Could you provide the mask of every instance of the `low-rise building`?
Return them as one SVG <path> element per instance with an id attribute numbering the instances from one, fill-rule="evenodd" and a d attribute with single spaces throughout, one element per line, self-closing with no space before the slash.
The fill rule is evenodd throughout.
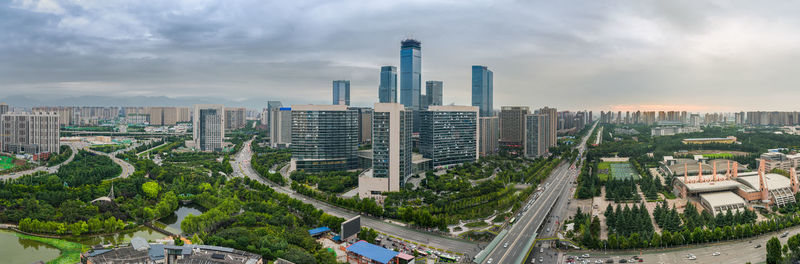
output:
<path id="1" fill-rule="evenodd" d="M 188 263 L 225 264 L 262 264 L 263 262 L 261 255 L 230 248 L 217 246 L 197 245 L 173 246 L 169 245 L 150 243 L 139 237 L 134 237 L 129 245 L 111 249 L 95 249 L 81 254 L 81 263 L 86 264 L 105 264 L 128 263 L 160 264 L 165 263 Z"/>
<path id="2" fill-rule="evenodd" d="M 732 144 L 736 142 L 737 138 L 734 136 L 727 136 L 729 137 L 721 138 L 687 138 L 682 140 L 683 145 L 684 144 L 709 144 L 713 143 L 722 144 Z"/>

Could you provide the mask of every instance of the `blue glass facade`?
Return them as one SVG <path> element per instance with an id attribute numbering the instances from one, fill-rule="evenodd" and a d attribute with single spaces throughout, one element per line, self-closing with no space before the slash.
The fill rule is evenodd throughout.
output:
<path id="1" fill-rule="evenodd" d="M 474 65 L 472 68 L 472 106 L 478 106 L 480 109 L 480 116 L 487 117 L 493 116 L 493 72 L 489 70 L 486 66 Z"/>
<path id="2" fill-rule="evenodd" d="M 401 88 L 400 101 L 404 106 L 412 108 L 414 110 L 418 110 L 420 105 L 421 83 L 421 44 L 418 40 L 408 39 L 401 42 L 400 84 Z"/>
<path id="3" fill-rule="evenodd" d="M 333 80 L 332 95 L 332 105 L 350 105 L 350 80 Z"/>
<path id="4" fill-rule="evenodd" d="M 397 72 L 396 67 L 392 66 L 382 66 L 380 75 L 379 92 L 379 103 L 397 103 Z"/>

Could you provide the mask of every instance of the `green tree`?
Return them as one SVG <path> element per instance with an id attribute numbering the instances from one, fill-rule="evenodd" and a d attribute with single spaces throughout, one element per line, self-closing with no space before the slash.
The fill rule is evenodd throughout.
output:
<path id="1" fill-rule="evenodd" d="M 160 185 L 157 182 L 151 181 L 142 184 L 142 190 L 148 198 L 152 198 L 150 199 L 156 198 L 161 189 Z"/>
<path id="2" fill-rule="evenodd" d="M 772 237 L 767 243 L 766 245 L 767 255 L 767 264 L 779 264 L 781 261 L 782 250 L 780 241 L 776 237 Z"/>

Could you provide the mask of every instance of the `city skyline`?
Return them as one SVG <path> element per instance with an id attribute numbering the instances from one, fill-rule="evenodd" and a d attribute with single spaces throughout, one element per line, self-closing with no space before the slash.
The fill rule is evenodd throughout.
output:
<path id="1" fill-rule="evenodd" d="M 480 3 L 415 2 L 410 4 L 345 2 L 345 6 L 361 6 L 345 15 L 330 16 L 336 7 L 323 3 L 260 5 L 244 2 L 221 6 L 213 2 L 197 6 L 178 2 L 162 3 L 134 2 L 126 6 L 103 3 L 74 3 L 59 1 L 13 1 L 0 7 L 6 21 L 0 52 L 6 55 L 0 64 L 0 91 L 7 95 L 51 95 L 166 96 L 178 98 L 202 95 L 235 101 L 263 98 L 281 99 L 289 104 L 322 103 L 328 102 L 330 80 L 352 79 L 352 106 L 368 106 L 377 101 L 380 65 L 400 65 L 397 49 L 401 40 L 411 37 L 425 43 L 426 59 L 422 67 L 422 81 L 439 80 L 446 82 L 444 104 L 469 105 L 470 65 L 488 65 L 495 73 L 496 94 L 494 105 L 550 105 L 563 109 L 616 110 L 665 107 L 698 112 L 763 110 L 795 110 L 790 99 L 800 94 L 793 86 L 800 81 L 790 71 L 800 38 L 793 37 L 799 26 L 793 12 L 800 7 L 796 2 L 779 5 L 645 2 L 637 5 L 568 4 Z M 475 20 L 461 14 L 487 12 L 486 19 Z M 353 27 L 365 21 L 379 23 L 373 28 Z M 414 23 L 400 23 L 411 17 Z"/>

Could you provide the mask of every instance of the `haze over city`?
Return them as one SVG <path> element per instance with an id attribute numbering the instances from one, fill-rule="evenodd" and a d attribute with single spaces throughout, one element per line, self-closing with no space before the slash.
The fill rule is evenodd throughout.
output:
<path id="1" fill-rule="evenodd" d="M 330 94 L 330 80 L 351 79 L 353 105 L 369 106 L 375 101 L 380 65 L 399 65 L 399 42 L 409 36 L 422 41 L 422 79 L 444 81 L 444 104 L 470 104 L 470 65 L 486 65 L 495 73 L 495 105 L 552 105 L 564 109 L 611 110 L 684 110 L 698 112 L 754 110 L 793 110 L 793 98 L 800 96 L 796 85 L 800 80 L 793 66 L 800 54 L 799 22 L 800 2 L 761 3 L 749 1 L 662 1 L 612 2 L 583 1 L 557 2 L 537 1 L 252 1 L 11 1 L 0 6 L 0 94 L 37 97 L 98 95 L 111 97 L 150 96 L 219 98 L 250 107 L 267 97 L 290 103 L 326 103 Z"/>

